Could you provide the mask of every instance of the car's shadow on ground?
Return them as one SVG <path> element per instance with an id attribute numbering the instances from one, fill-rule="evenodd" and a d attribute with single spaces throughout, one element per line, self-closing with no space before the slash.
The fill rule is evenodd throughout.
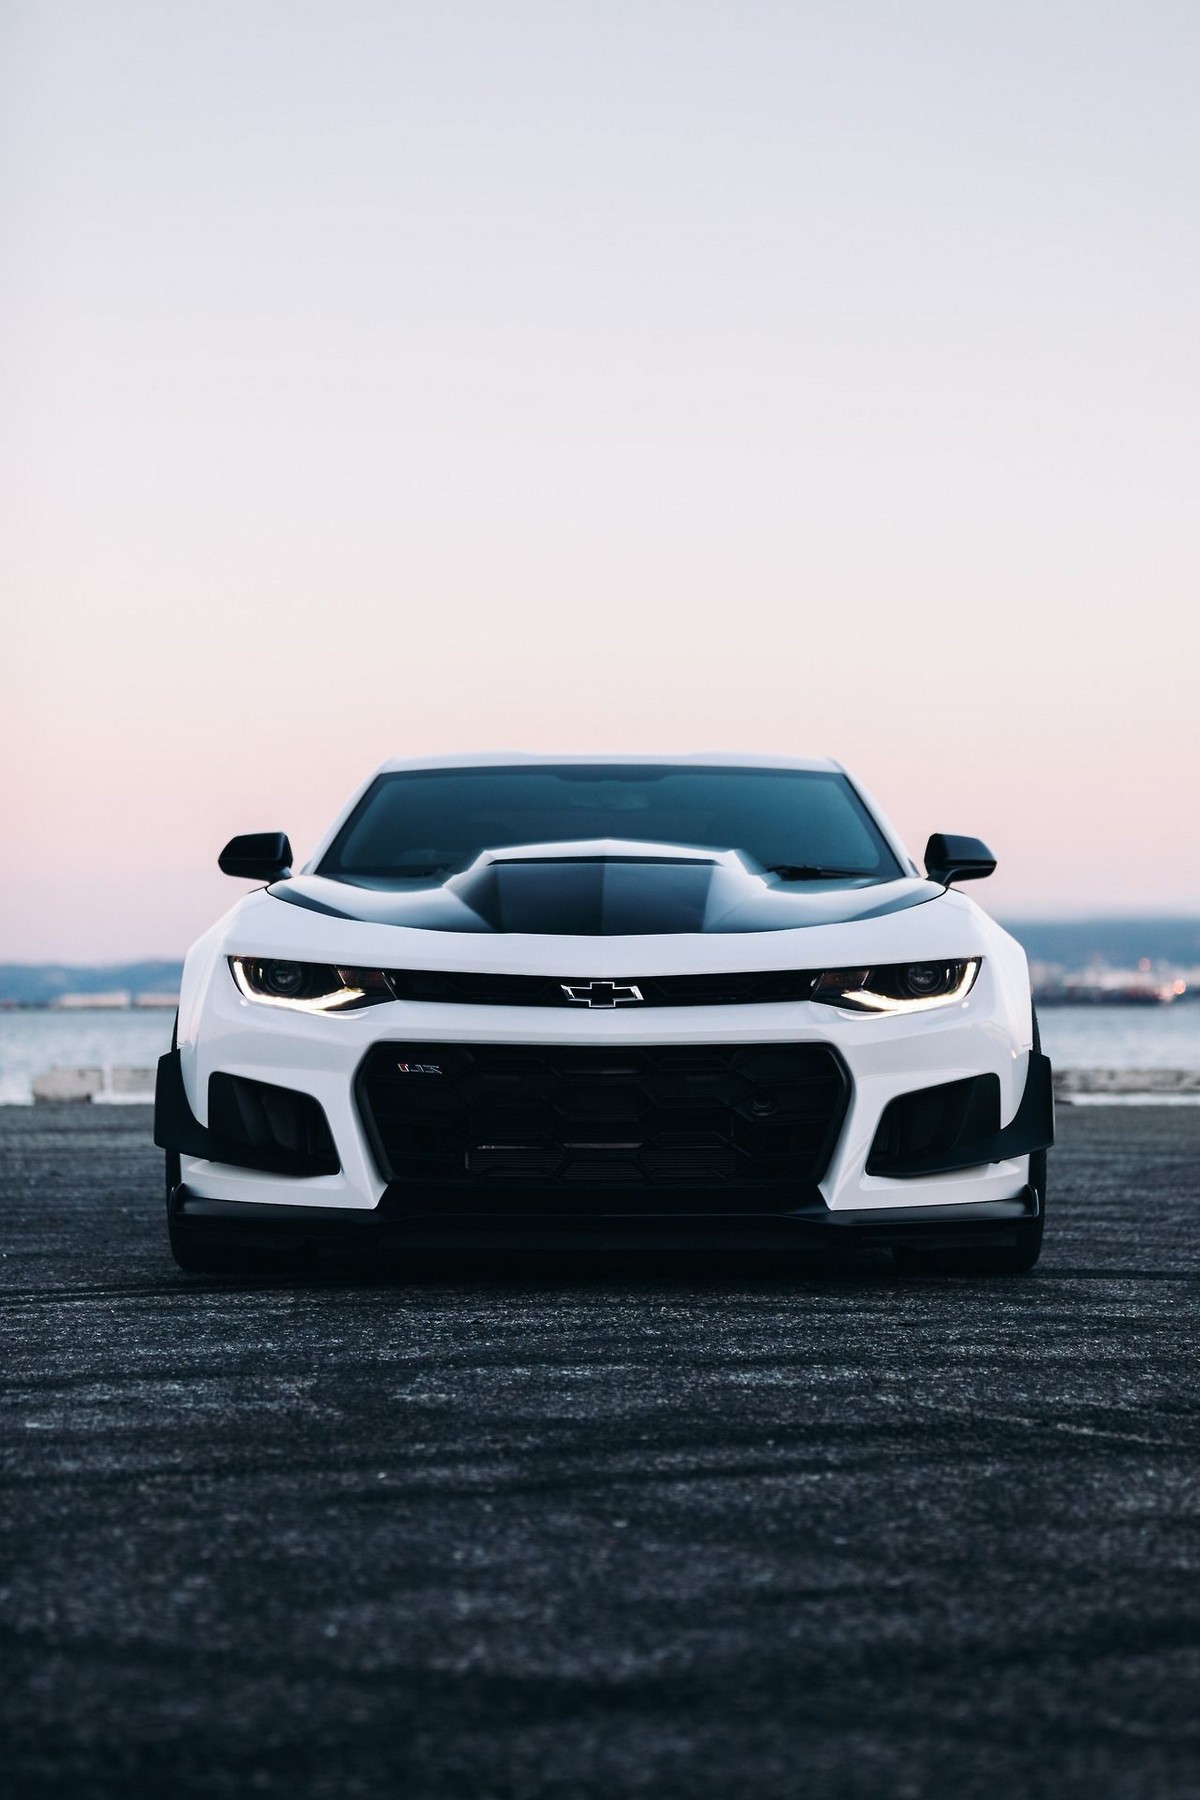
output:
<path id="1" fill-rule="evenodd" d="M 300 1292 L 343 1290 L 409 1292 L 459 1290 L 498 1294 L 602 1291 L 606 1294 L 675 1293 L 722 1295 L 730 1299 L 791 1290 L 837 1290 L 909 1286 L 929 1277 L 899 1266 L 886 1250 L 861 1251 L 853 1255 L 824 1250 L 779 1252 L 541 1251 L 522 1250 L 456 1252 L 424 1251 L 370 1257 L 311 1253 L 273 1259 L 226 1273 L 178 1274 L 178 1284 L 236 1291 L 285 1289 Z M 977 1282 L 994 1278 L 976 1275 L 958 1278 Z"/>

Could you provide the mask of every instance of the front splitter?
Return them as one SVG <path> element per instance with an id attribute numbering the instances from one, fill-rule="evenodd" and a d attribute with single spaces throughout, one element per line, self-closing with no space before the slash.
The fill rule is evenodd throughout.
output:
<path id="1" fill-rule="evenodd" d="M 902 1245 L 936 1250 L 1015 1246 L 1020 1225 L 1038 1217 L 1038 1195 L 1028 1186 L 1011 1199 L 947 1205 L 833 1212 L 818 1201 L 790 1212 L 685 1213 L 621 1212 L 553 1214 L 544 1212 L 396 1212 L 385 1207 L 368 1210 L 220 1200 L 202 1197 L 184 1185 L 174 1188 L 168 1203 L 173 1232 L 196 1245 L 253 1250 L 359 1252 L 446 1250 L 781 1250 L 891 1248 Z"/>

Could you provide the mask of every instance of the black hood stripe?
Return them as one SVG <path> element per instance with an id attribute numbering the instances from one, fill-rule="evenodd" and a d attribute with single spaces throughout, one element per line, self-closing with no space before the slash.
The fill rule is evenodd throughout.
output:
<path id="1" fill-rule="evenodd" d="M 281 901 L 332 916 L 364 922 L 443 932 L 601 938 L 679 934 L 759 933 L 875 918 L 916 906 L 940 895 L 941 886 L 919 879 L 832 878 L 821 882 L 789 883 L 732 852 L 703 857 L 690 850 L 647 855 L 631 846 L 630 853 L 591 854 L 585 849 L 556 855 L 489 853 L 439 883 L 336 878 L 304 874 L 271 885 L 267 892 Z"/>

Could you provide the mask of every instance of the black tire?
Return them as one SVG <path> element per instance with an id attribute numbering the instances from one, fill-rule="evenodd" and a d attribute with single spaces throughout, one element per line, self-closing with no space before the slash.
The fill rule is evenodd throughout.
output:
<path id="1" fill-rule="evenodd" d="M 181 1181 L 181 1156 L 177 1150 L 167 1149 L 164 1154 L 164 1174 L 169 1244 L 175 1264 L 186 1273 L 201 1274 L 250 1274 L 256 1272 L 252 1257 L 223 1246 L 207 1246 L 196 1242 L 192 1234 L 177 1224 L 171 1210 L 171 1196 Z M 172 1051 L 177 1048 L 178 1013 L 176 1016 L 171 1042 Z"/>
<path id="2" fill-rule="evenodd" d="M 1037 1217 L 1016 1224 L 1016 1245 L 994 1246 L 981 1245 L 974 1249 L 948 1250 L 923 1250 L 915 1246 L 898 1247 L 895 1253 L 896 1263 L 907 1271 L 935 1274 L 1002 1275 L 1028 1273 L 1039 1260 L 1043 1242 L 1047 1187 L 1047 1150 L 1031 1152 L 1029 1159 L 1029 1185 L 1038 1197 Z M 1032 1048 L 1039 1053 L 1042 1048 L 1036 1010 L 1033 1015 Z"/>
<path id="3" fill-rule="evenodd" d="M 230 1276 L 256 1276 L 269 1272 L 271 1258 L 262 1250 L 242 1250 L 226 1245 L 206 1244 L 185 1226 L 181 1226 L 168 1212 L 168 1230 L 171 1252 L 177 1266 L 185 1273 L 192 1274 Z"/>
<path id="4" fill-rule="evenodd" d="M 165 1195 L 168 1211 L 168 1225 L 170 1229 L 170 1202 L 172 1193 L 181 1182 L 181 1159 L 178 1150 L 167 1149 L 164 1154 Z M 178 1036 L 178 1012 L 176 1012 L 172 1032 L 170 1048 L 173 1052 L 177 1048 Z"/>

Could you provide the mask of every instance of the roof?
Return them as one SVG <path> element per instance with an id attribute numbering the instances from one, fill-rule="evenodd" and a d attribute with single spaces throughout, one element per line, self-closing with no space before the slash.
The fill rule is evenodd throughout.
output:
<path id="1" fill-rule="evenodd" d="M 412 758 L 396 758 L 383 763 L 374 773 L 379 774 L 406 770 L 517 766 L 522 765 L 601 765 L 613 763 L 628 764 L 766 768 L 781 768 L 842 773 L 842 764 L 829 758 L 794 757 L 727 751 L 711 751 L 682 754 L 643 754 L 628 752 L 583 755 L 571 753 L 532 753 L 520 751 L 493 751 Z"/>

